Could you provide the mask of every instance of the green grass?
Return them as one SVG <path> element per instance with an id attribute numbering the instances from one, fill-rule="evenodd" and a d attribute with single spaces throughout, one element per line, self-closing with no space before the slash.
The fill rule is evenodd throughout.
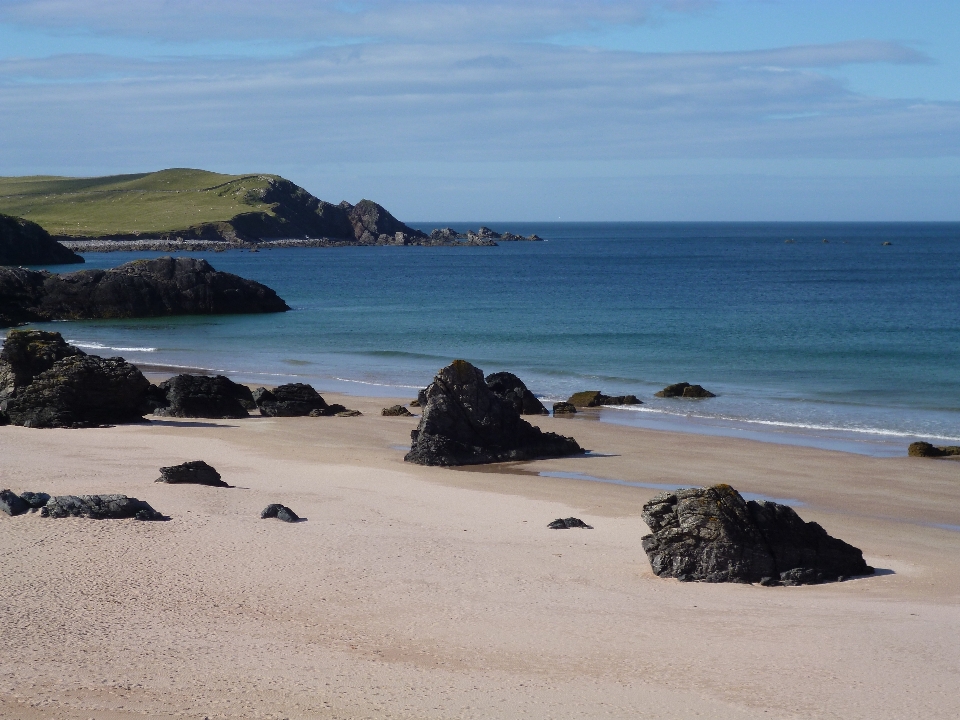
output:
<path id="1" fill-rule="evenodd" d="M 0 213 L 22 217 L 38 223 L 53 235 L 96 237 L 119 235 L 154 235 L 182 230 L 203 223 L 228 221 L 240 213 L 260 211 L 272 214 L 270 207 L 256 196 L 256 192 L 264 188 L 273 175 L 227 175 L 193 169 L 171 169 L 150 173 L 89 178 L 75 178 L 44 176 L 18 177 L 0 177 Z"/>

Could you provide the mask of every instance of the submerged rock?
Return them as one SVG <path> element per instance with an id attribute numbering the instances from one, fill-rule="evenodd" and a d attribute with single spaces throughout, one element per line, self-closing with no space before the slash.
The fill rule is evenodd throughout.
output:
<path id="1" fill-rule="evenodd" d="M 689 581 L 779 584 L 814 584 L 875 572 L 864 562 L 861 550 L 827 534 L 818 523 L 803 521 L 790 507 L 768 501 L 745 501 L 737 491 L 727 484 L 700 489 L 686 489 L 658 494 L 643 506 L 642 517 L 653 532 L 641 539 L 655 575 Z"/>
<path id="2" fill-rule="evenodd" d="M 503 400 L 486 385 L 482 371 L 463 360 L 456 360 L 438 373 L 423 394 L 423 409 L 419 427 L 411 432 L 412 446 L 404 461 L 425 465 L 447 466 L 566 456 L 584 452 L 575 440 L 552 433 L 546 433 L 522 419 L 514 403 Z"/>
<path id="3" fill-rule="evenodd" d="M 567 518 L 559 518 L 555 520 L 548 525 L 548 529 L 570 529 L 574 528 L 593 529 L 593 526 L 588 525 L 578 518 L 572 517 Z"/>
<path id="4" fill-rule="evenodd" d="M 265 519 L 276 518 L 282 521 L 290 523 L 297 522 L 300 520 L 299 516 L 291 509 L 281 504 L 269 504 L 261 513 L 261 519 Z"/>
<path id="5" fill-rule="evenodd" d="M 576 414 L 577 412 L 576 406 L 568 402 L 562 401 L 553 404 L 553 415 Z"/>
<path id="6" fill-rule="evenodd" d="M 0 214 L 0 265 L 46 265 L 83 263 L 84 259 L 55 240 L 38 224 L 23 218 Z"/>
<path id="7" fill-rule="evenodd" d="M 679 397 L 690 398 L 707 398 L 716 397 L 716 395 L 706 390 L 701 385 L 692 385 L 685 382 L 669 385 L 655 394 L 656 397 L 667 398 Z"/>
<path id="8" fill-rule="evenodd" d="M 232 381 L 221 375 L 211 376 L 182 374 L 161 383 L 158 387 L 166 398 L 167 406 L 159 407 L 153 412 L 157 415 L 168 417 L 191 418 L 231 419 L 248 417 L 248 412 L 239 399 L 245 396 L 249 389 Z"/>
<path id="9" fill-rule="evenodd" d="M 407 408 L 402 405 L 396 405 L 381 409 L 381 415 L 383 416 L 398 417 L 396 416 L 405 417 L 410 417 L 415 416 Z"/>
<path id="10" fill-rule="evenodd" d="M 608 396 L 598 391 L 584 391 L 576 393 L 569 398 L 567 402 L 577 407 L 598 407 L 606 405 L 629 405 L 642 404 L 640 400 L 634 395 L 617 396 Z"/>
<path id="11" fill-rule="evenodd" d="M 30 507 L 28 503 L 23 500 L 20 496 L 8 489 L 0 490 L 0 510 L 6 514 L 12 516 L 20 515 L 27 512 Z"/>
<path id="12" fill-rule="evenodd" d="M 313 387 L 307 384 L 299 383 L 294 383 L 280 386 L 271 391 L 259 387 L 253 397 L 262 415 L 273 417 L 294 417 L 309 416 L 316 410 L 318 415 L 328 414 L 329 407 L 325 401 Z"/>
<path id="13" fill-rule="evenodd" d="M 161 476 L 155 482 L 175 484 L 185 483 L 227 488 L 232 487 L 221 480 L 221 475 L 211 466 L 201 460 L 184 462 L 179 465 L 160 468 Z"/>
<path id="14" fill-rule="evenodd" d="M 933 457 L 960 456 L 960 446 L 935 446 L 929 443 L 920 441 L 910 444 L 908 451 L 908 455 L 912 457 Z"/>
<path id="15" fill-rule="evenodd" d="M 93 519 L 117 519 L 134 518 L 140 520 L 160 520 L 164 517 L 144 501 L 118 494 L 102 495 L 59 496 L 51 498 L 41 510 L 41 516 L 50 518 L 83 517 Z"/>
<path id="16" fill-rule="evenodd" d="M 542 403 L 525 385 L 516 375 L 508 372 L 500 372 L 487 375 L 485 381 L 490 390 L 504 400 L 512 403 L 521 415 L 545 415 L 550 414 Z"/>

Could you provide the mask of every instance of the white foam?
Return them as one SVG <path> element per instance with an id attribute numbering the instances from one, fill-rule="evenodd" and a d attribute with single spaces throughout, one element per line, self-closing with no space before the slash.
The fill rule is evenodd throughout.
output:
<path id="1" fill-rule="evenodd" d="M 148 347 L 119 347 L 106 345 L 96 342 L 84 342 L 75 340 L 67 339 L 67 342 L 79 348 L 85 349 L 104 350 L 111 350 L 121 352 L 156 352 L 158 348 Z"/>
<path id="2" fill-rule="evenodd" d="M 380 383 L 350 379 L 334 376 L 333 379 L 338 381 L 352 383 L 381 387 L 401 388 L 408 389 L 413 389 L 417 390 L 422 389 L 420 386 L 412 385 L 406 385 L 394 383 Z"/>

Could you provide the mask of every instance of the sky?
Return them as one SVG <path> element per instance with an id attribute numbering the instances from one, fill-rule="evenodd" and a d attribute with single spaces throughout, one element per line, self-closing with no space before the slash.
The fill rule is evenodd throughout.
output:
<path id="1" fill-rule="evenodd" d="M 423 1 L 189 0 L 0 0 L 0 175 L 103 175 L 189 166 L 228 173 L 277 173 L 328 201 L 375 199 L 405 221 L 706 221 L 715 220 L 960 221 L 960 3 L 956 0 L 608 0 Z"/>

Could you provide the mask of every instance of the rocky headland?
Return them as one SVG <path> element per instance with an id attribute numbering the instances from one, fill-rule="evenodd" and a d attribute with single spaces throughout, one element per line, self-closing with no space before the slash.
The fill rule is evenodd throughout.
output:
<path id="1" fill-rule="evenodd" d="M 137 260 L 109 270 L 85 270 L 61 275 L 9 267 L 0 267 L 0 327 L 55 320 L 150 317 L 180 315 L 286 312 L 290 308 L 270 287 L 232 274 L 217 271 L 205 260 L 166 257 L 150 260 Z"/>
<path id="2" fill-rule="evenodd" d="M 57 264 L 76 264 L 84 262 L 83 258 L 53 239 L 40 225 L 22 218 L 0 214 L 0 265 L 34 265 Z"/>

